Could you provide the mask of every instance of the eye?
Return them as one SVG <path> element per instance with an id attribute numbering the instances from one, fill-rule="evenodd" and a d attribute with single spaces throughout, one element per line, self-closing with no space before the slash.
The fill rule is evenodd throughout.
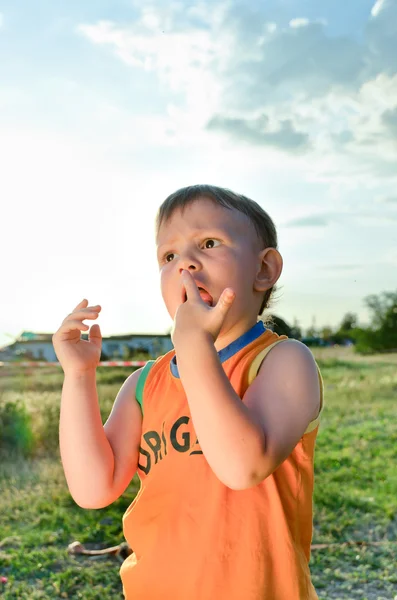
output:
<path id="1" fill-rule="evenodd" d="M 215 239 L 210 238 L 206 240 L 205 240 L 204 244 L 207 249 L 215 247 L 215 245 L 210 246 L 206 245 L 210 242 L 214 243 L 220 243 L 219 240 L 215 240 Z"/>
<path id="2" fill-rule="evenodd" d="M 211 249 L 217 246 L 214 245 L 222 243 L 220 241 L 213 238 L 207 238 L 203 243 L 206 249 Z M 162 262 L 168 263 L 172 261 L 174 259 L 168 260 L 169 257 L 174 257 L 174 253 L 165 253 L 162 258 Z M 210 243 L 212 245 L 207 245 Z"/>

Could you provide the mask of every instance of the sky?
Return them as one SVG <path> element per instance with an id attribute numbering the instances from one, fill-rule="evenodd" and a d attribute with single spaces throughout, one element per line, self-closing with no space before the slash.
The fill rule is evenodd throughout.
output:
<path id="1" fill-rule="evenodd" d="M 0 346 L 9 344 L 24 331 L 54 333 L 82 298 L 103 307 L 98 321 L 103 336 L 131 333 L 167 333 L 173 324 L 161 297 L 154 233 L 154 219 L 158 207 L 169 194 L 184 186 L 208 182 L 251 197 L 269 213 L 276 225 L 284 266 L 271 312 L 291 324 L 337 327 L 347 312 L 354 312 L 362 326 L 371 320 L 364 297 L 397 289 L 397 8 L 396 0 L 350 0 L 346 2 L 303 0 L 185 1 L 101 0 L 81 2 L 0 0 L 0 176 L 2 272 Z"/>

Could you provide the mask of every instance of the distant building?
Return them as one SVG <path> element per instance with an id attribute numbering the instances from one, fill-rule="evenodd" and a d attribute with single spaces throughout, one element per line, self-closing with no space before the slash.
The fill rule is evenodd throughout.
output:
<path id="1" fill-rule="evenodd" d="M 128 359 L 129 353 L 138 352 L 146 354 L 150 357 L 156 357 L 164 354 L 173 348 L 170 334 L 127 334 L 107 337 L 103 337 L 102 342 L 102 353 L 101 360 L 117 360 Z M 44 333 L 37 333 L 24 331 L 13 343 L 0 348 L 0 361 L 5 362 L 19 360 L 23 358 L 27 360 L 37 360 L 51 362 L 58 362 L 52 343 L 52 334 Z M 88 333 L 82 333 L 82 339 L 88 339 Z"/>

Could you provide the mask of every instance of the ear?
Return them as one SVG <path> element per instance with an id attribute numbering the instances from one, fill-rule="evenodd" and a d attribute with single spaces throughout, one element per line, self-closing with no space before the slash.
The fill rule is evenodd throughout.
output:
<path id="1" fill-rule="evenodd" d="M 274 248 L 270 248 L 263 249 L 258 255 L 258 266 L 254 283 L 254 289 L 260 292 L 264 292 L 274 286 L 281 274 L 283 266 L 283 260 L 281 254 Z"/>

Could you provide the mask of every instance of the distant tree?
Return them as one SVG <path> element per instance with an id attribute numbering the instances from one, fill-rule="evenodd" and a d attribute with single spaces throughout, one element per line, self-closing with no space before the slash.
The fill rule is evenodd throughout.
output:
<path id="1" fill-rule="evenodd" d="M 309 338 L 313 338 L 318 336 L 318 332 L 316 328 L 312 326 L 306 330 L 306 335 L 305 337 Z"/>
<path id="2" fill-rule="evenodd" d="M 397 292 L 383 292 L 377 296 L 372 294 L 368 296 L 363 300 L 371 312 L 371 323 L 369 327 L 363 328 L 356 327 L 352 332 L 356 341 L 356 351 L 362 354 L 367 354 L 388 351 L 397 351 Z"/>
<path id="3" fill-rule="evenodd" d="M 349 313 L 346 313 L 342 320 L 342 322 L 340 326 L 340 329 L 344 331 L 349 331 L 357 327 L 357 315 L 353 313 L 347 312 Z"/>
<path id="4" fill-rule="evenodd" d="M 268 326 L 270 329 L 279 335 L 286 335 L 289 337 L 295 337 L 292 335 L 293 331 L 292 328 L 281 318 L 274 315 L 271 315 L 271 316 L 273 323 Z"/>
<path id="5" fill-rule="evenodd" d="M 358 320 L 356 314 L 349 312 L 344 315 L 341 323 L 337 329 L 333 332 L 330 338 L 330 341 L 335 344 L 343 344 L 347 341 L 354 342 L 355 338 L 355 331 L 357 327 L 357 322 Z"/>
<path id="6" fill-rule="evenodd" d="M 331 327 L 329 326 L 323 326 L 320 331 L 320 336 L 323 340 L 325 342 L 329 343 L 333 342 L 333 331 Z"/>
<path id="7" fill-rule="evenodd" d="M 302 330 L 297 319 L 295 317 L 293 325 L 291 329 L 291 337 L 295 339 L 301 340 L 303 336 L 302 334 Z"/>

